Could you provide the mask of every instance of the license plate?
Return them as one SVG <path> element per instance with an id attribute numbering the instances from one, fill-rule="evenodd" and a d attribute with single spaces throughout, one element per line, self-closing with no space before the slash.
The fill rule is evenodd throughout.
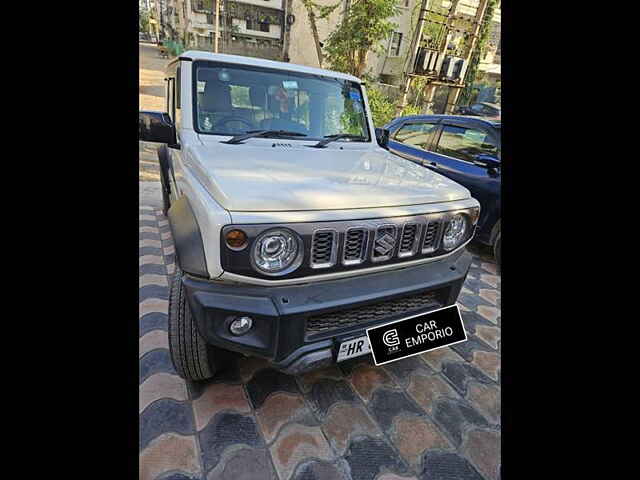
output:
<path id="1" fill-rule="evenodd" d="M 341 361 L 367 354 L 371 351 L 369 341 L 367 335 L 357 338 L 351 339 L 341 343 L 339 349 L 338 353 L 337 362 L 341 362 Z"/>

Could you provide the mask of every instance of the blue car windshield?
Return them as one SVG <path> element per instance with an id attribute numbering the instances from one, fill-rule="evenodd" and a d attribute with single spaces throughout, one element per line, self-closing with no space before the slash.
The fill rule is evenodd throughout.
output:
<path id="1" fill-rule="evenodd" d="M 361 88 L 358 83 L 341 79 L 282 70 L 269 69 L 225 63 L 194 61 L 194 125 L 199 133 L 223 135 L 237 135 L 256 130 L 282 130 L 302 134 L 293 138 L 320 140 L 328 136 L 346 134 L 354 136 L 344 141 L 370 141 L 368 122 Z"/>

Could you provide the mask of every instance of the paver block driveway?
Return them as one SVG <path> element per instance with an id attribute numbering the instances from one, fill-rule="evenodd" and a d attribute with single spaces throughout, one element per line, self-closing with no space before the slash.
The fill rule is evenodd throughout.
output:
<path id="1" fill-rule="evenodd" d="M 366 356 L 326 369 L 296 376 L 279 373 L 262 360 L 229 355 L 230 367 L 207 383 L 186 383 L 176 375 L 170 360 L 167 339 L 167 314 L 170 279 L 174 269 L 174 250 L 168 221 L 161 213 L 159 201 L 143 187 L 139 215 L 139 300 L 139 359 L 140 479 L 174 480 L 353 479 L 399 480 L 420 479 L 436 480 L 499 479 L 500 444 L 500 278 L 493 260 L 473 247 L 474 261 L 458 301 L 469 340 L 465 342 L 378 367 Z"/>

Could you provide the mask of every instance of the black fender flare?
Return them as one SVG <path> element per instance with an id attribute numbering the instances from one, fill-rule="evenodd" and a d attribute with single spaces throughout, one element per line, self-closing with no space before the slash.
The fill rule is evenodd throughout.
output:
<path id="1" fill-rule="evenodd" d="M 183 272 L 196 276 L 205 278 L 209 278 L 209 273 L 207 268 L 203 243 L 202 234 L 193 211 L 186 196 L 182 196 L 176 202 L 172 204 L 167 213 L 174 243 L 176 262 L 180 267 Z"/>
<path id="2" fill-rule="evenodd" d="M 158 148 L 157 153 L 160 169 L 160 174 L 163 178 L 165 187 L 167 190 L 167 194 L 170 194 L 171 190 L 171 184 L 169 180 L 172 167 L 170 164 L 170 158 L 168 150 L 166 145 L 163 145 Z"/>

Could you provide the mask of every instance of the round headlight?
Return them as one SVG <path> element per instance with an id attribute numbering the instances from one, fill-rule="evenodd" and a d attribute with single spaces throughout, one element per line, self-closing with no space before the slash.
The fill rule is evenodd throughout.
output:
<path id="1" fill-rule="evenodd" d="M 455 214 L 450 220 L 447 225 L 442 242 L 444 250 L 452 250 L 460 245 L 464 239 L 467 229 L 467 222 L 466 217 L 462 214 Z"/>
<path id="2" fill-rule="evenodd" d="M 257 271 L 266 275 L 284 275 L 293 271 L 301 265 L 303 257 L 303 246 L 301 238 L 293 232 L 282 228 L 278 228 L 269 230 L 258 236 L 252 248 L 251 257 L 252 264 Z"/>

